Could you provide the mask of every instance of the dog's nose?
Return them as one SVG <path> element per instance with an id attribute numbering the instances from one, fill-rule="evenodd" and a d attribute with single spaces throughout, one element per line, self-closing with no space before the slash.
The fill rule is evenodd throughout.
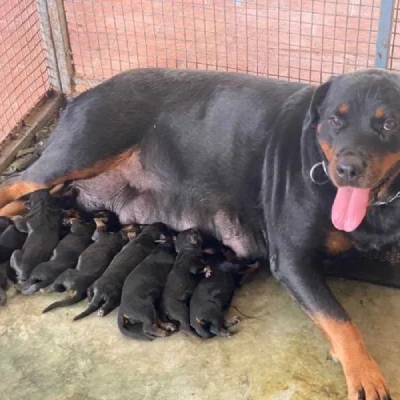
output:
<path id="1" fill-rule="evenodd" d="M 359 179 L 362 174 L 363 170 L 363 165 L 361 161 L 356 157 L 347 157 L 338 161 L 337 166 L 337 174 L 340 179 L 342 179 L 344 184 L 348 183 L 349 184 L 354 182 Z"/>

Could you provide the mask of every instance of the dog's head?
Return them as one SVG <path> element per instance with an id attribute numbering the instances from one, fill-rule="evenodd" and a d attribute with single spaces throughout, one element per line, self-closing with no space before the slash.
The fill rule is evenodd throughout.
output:
<path id="1" fill-rule="evenodd" d="M 339 230 L 354 231 L 361 223 L 371 202 L 387 199 L 390 185 L 400 172 L 400 76 L 385 70 L 372 69 L 352 73 L 333 78 L 316 89 L 313 97 L 305 124 L 305 129 L 313 129 L 324 158 L 327 173 L 331 181 L 338 189 L 332 209 L 332 222 Z"/>
<path id="2" fill-rule="evenodd" d="M 176 239 L 175 246 L 178 253 L 185 249 L 197 248 L 201 248 L 203 242 L 201 234 L 198 229 L 192 228 L 187 230 L 186 230 L 179 233 Z"/>

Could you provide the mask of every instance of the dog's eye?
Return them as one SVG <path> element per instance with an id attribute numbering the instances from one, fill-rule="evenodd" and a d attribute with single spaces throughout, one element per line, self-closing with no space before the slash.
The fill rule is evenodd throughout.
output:
<path id="1" fill-rule="evenodd" d="M 387 131 L 391 131 L 395 129 L 397 126 L 397 125 L 396 121 L 392 120 L 388 120 L 384 123 L 383 128 L 383 129 Z"/>
<path id="2" fill-rule="evenodd" d="M 338 117 L 334 116 L 333 116 L 329 118 L 329 123 L 335 127 L 338 128 L 341 126 L 341 123 Z"/>

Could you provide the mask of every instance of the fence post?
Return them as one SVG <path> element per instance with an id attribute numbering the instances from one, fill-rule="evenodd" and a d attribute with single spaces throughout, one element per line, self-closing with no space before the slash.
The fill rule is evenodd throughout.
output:
<path id="1" fill-rule="evenodd" d="M 394 0 L 381 0 L 380 13 L 378 32 L 375 57 L 375 67 L 380 68 L 387 68 L 389 59 L 390 45 L 392 30 L 393 19 L 394 9 Z"/>
<path id="2" fill-rule="evenodd" d="M 72 80 L 73 70 L 69 40 L 65 15 L 64 5 L 62 0 L 37 0 L 43 39 L 47 55 L 47 64 L 49 72 L 50 81 L 52 85 L 63 93 L 67 94 L 72 91 Z"/>

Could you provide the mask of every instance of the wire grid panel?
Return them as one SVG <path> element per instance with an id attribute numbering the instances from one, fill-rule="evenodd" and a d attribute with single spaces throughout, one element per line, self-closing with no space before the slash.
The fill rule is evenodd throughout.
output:
<path id="1" fill-rule="evenodd" d="M 46 92 L 50 86 L 46 69 L 46 63 L 42 43 L 42 37 L 40 29 L 39 16 L 35 0 L 0 0 L 0 143 L 12 129 L 34 106 Z"/>
<path id="2" fill-rule="evenodd" d="M 389 63 L 388 67 L 393 70 L 400 71 L 400 0 L 395 1 L 395 6 L 393 14 L 394 21 L 393 22 L 392 32 L 391 45 L 390 50 Z"/>
<path id="3" fill-rule="evenodd" d="M 380 6 L 380 0 L 328 0 L 324 1 L 306 0 L 150 0 L 65 0 L 66 15 L 77 81 L 81 78 L 100 81 L 129 68 L 152 67 L 188 68 L 244 72 L 294 81 L 318 83 L 332 75 L 360 68 L 373 66 L 377 35 Z"/>

